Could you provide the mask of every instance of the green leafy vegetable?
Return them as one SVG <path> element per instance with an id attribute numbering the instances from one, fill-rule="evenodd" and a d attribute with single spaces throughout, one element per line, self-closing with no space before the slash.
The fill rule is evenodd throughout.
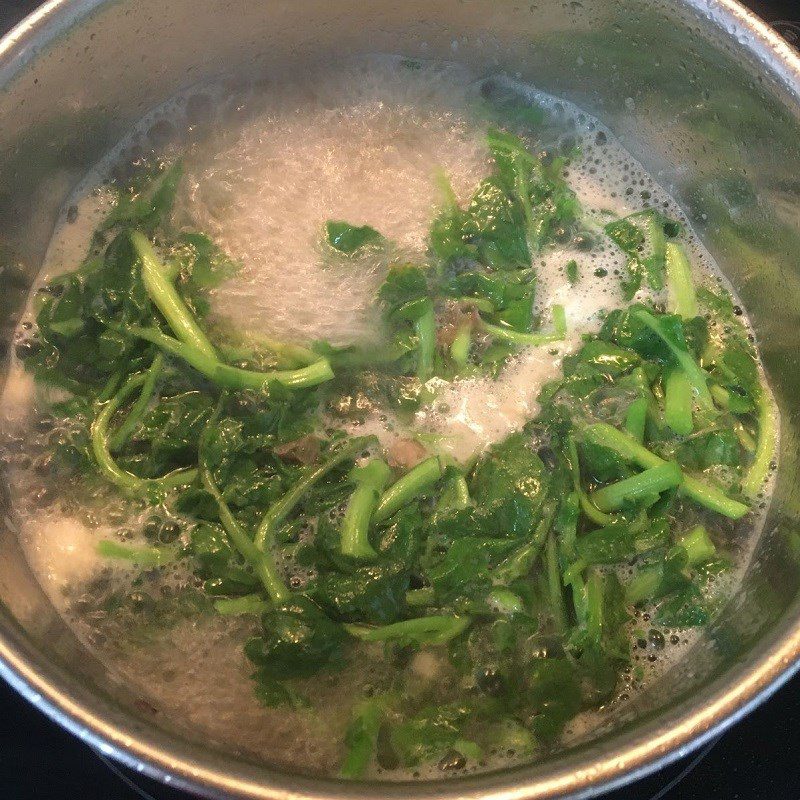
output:
<path id="1" fill-rule="evenodd" d="M 384 241 L 380 233 L 368 225 L 358 226 L 342 221 L 329 220 L 325 225 L 326 239 L 329 245 L 335 250 L 349 256 L 365 248 L 378 246 Z"/>

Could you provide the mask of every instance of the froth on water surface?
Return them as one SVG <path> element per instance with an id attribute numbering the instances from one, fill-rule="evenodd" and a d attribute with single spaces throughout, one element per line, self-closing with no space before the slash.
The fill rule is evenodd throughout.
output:
<path id="1" fill-rule="evenodd" d="M 182 211 L 194 226 L 211 234 L 229 253 L 243 263 L 243 272 L 218 292 L 213 306 L 218 313 L 271 333 L 302 340 L 324 338 L 338 345 L 366 336 L 373 322 L 374 295 L 384 266 L 380 258 L 361 260 L 356 264 L 328 259 L 321 241 L 324 223 L 330 218 L 373 227 L 396 244 L 400 257 L 419 258 L 424 254 L 427 229 L 437 198 L 435 171 L 444 170 L 463 199 L 486 168 L 487 155 L 480 127 L 466 113 L 469 78 L 465 71 L 451 65 L 412 70 L 396 60 L 373 59 L 367 63 L 303 77 L 302 83 L 281 84 L 262 101 L 258 110 L 199 145 L 190 156 Z"/>

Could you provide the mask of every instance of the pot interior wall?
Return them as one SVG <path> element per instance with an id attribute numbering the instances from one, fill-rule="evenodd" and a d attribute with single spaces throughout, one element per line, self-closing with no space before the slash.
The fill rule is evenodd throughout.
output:
<path id="1" fill-rule="evenodd" d="M 771 381 L 782 409 L 781 472 L 769 524 L 746 579 L 721 621 L 710 628 L 685 669 L 675 670 L 638 702 L 651 724 L 668 724 L 691 694 L 699 704 L 717 677 L 754 659 L 797 618 L 798 558 L 798 397 L 800 393 L 800 130 L 797 101 L 729 36 L 690 9 L 676 10 L 678 3 L 540 0 L 520 3 L 492 0 L 411 0 L 407 3 L 293 0 L 251 3 L 216 0 L 77 2 L 48 23 L 40 39 L 0 62 L 0 311 L 5 347 L 32 277 L 37 271 L 57 212 L 71 186 L 132 121 L 179 90 L 208 76 L 242 70 L 267 74 L 278 64 L 302 69 L 311 61 L 379 51 L 468 62 L 478 73 L 505 70 L 549 92 L 574 101 L 609 124 L 681 202 L 752 314 Z M 10 529 L 0 532 L 0 598 L 4 604 L 2 624 L 42 671 L 109 718 L 149 729 L 155 722 L 142 718 L 135 702 L 84 650 L 60 621 L 27 570 Z"/>

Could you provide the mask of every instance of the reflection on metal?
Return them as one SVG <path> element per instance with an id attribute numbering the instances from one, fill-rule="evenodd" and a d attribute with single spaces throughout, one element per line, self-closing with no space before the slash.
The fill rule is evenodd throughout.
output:
<path id="1" fill-rule="evenodd" d="M 767 530 L 741 589 L 686 663 L 637 700 L 637 716 L 548 760 L 501 773 L 417 784 L 352 784 L 287 773 L 205 746 L 141 711 L 134 698 L 80 644 L 54 612 L 28 570 L 11 530 L 0 529 L 0 673 L 33 703 L 104 753 L 157 777 L 219 797 L 288 798 L 493 798 L 586 797 L 633 779 L 708 742 L 791 676 L 800 657 L 799 555 L 800 489 L 797 485 L 800 373 L 800 57 L 771 30 L 733 0 L 539 0 L 535 4 L 493 0 L 374 0 L 238 3 L 227 0 L 51 0 L 0 42 L 0 312 L 5 339 L 49 237 L 57 209 L 76 178 L 142 112 L 204 76 L 237 69 L 262 70 L 359 52 L 400 52 L 412 56 L 452 58 L 454 50 L 479 73 L 506 69 L 550 92 L 572 99 L 609 124 L 682 202 L 709 246 L 737 287 L 754 319 L 772 382 L 783 411 L 781 474 Z"/>
<path id="2" fill-rule="evenodd" d="M 791 45 L 796 49 L 800 49 L 800 21 L 794 20 L 777 20 L 770 23 L 772 27 Z"/>

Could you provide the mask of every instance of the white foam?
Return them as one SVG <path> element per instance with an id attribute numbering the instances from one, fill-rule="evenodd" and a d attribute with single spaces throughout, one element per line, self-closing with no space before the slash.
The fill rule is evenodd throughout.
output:
<path id="1" fill-rule="evenodd" d="M 562 352 L 564 348 L 529 348 L 507 366 L 498 380 L 483 378 L 461 380 L 450 383 L 442 381 L 436 400 L 432 405 L 417 412 L 415 422 L 419 430 L 439 437 L 438 449 L 451 455 L 459 461 L 465 461 L 491 444 L 503 439 L 521 427 L 538 413 L 537 395 L 544 383 L 557 377 L 560 372 L 560 356 L 552 354 Z"/>
<path id="2" fill-rule="evenodd" d="M 9 368 L 5 384 L 0 395 L 0 421 L 5 432 L 9 433 L 21 430 L 28 424 L 34 412 L 35 406 L 36 386 L 32 375 L 24 370 L 18 363 L 12 363 Z"/>
<path id="3" fill-rule="evenodd" d="M 102 533 L 91 529 L 81 520 L 66 516 L 59 510 L 42 513 L 25 518 L 20 527 L 20 535 L 26 556 L 51 598 L 62 600 L 64 591 L 89 580 L 109 565 L 108 561 L 100 558 L 96 550 L 97 544 L 103 537 Z M 109 529 L 106 535 L 114 535 Z"/>
<path id="4" fill-rule="evenodd" d="M 320 242 L 324 223 L 331 218 L 372 226 L 397 245 L 398 257 L 422 259 L 427 230 L 438 197 L 433 178 L 437 169 L 445 169 L 459 197 L 465 198 L 488 165 L 481 130 L 463 115 L 467 84 L 463 71 L 453 67 L 404 70 L 393 60 L 373 60 L 366 71 L 363 65 L 303 80 L 302 88 L 290 85 L 272 97 L 264 110 L 232 131 L 226 130 L 223 149 L 214 138 L 198 149 L 187 163 L 186 192 L 181 201 L 181 219 L 210 234 L 233 256 L 245 264 L 242 272 L 217 292 L 212 305 L 218 313 L 263 331 L 300 340 L 323 338 L 340 345 L 367 336 L 375 325 L 374 296 L 385 267 L 380 258 L 326 262 Z"/>

